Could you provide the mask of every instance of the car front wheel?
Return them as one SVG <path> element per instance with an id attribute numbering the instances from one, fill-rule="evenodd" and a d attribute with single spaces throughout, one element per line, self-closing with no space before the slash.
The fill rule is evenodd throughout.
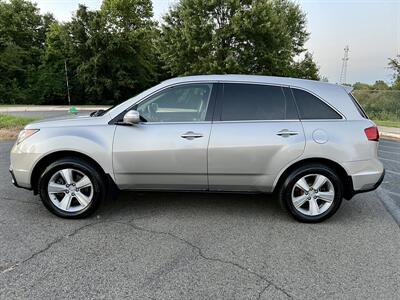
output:
<path id="1" fill-rule="evenodd" d="M 310 164 L 296 169 L 289 175 L 281 187 L 279 196 L 281 204 L 296 220 L 303 222 L 320 222 L 332 216 L 337 211 L 341 204 L 343 195 L 343 186 L 341 181 L 334 170 L 326 166 L 318 164 Z"/>
<path id="2" fill-rule="evenodd" d="M 82 218 L 87 216 L 94 212 L 105 196 L 105 186 L 103 178 L 98 170 L 89 163 L 82 159 L 70 157 L 58 160 L 49 165 L 42 174 L 39 183 L 39 189 L 41 198 L 46 208 L 59 217 L 68 218 Z"/>

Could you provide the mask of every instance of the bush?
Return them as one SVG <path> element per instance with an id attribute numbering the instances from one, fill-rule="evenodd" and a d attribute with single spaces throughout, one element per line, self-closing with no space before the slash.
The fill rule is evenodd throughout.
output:
<path id="1" fill-rule="evenodd" d="M 363 107 L 370 118 L 375 120 L 394 121 L 400 121 L 400 90 L 354 90 L 353 93 L 354 97 L 358 100 Z"/>

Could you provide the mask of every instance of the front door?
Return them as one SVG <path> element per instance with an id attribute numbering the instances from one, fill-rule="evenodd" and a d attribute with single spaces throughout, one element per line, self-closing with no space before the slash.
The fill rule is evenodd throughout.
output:
<path id="1" fill-rule="evenodd" d="M 222 85 L 222 90 L 217 101 L 216 118 L 213 124 L 208 153 L 209 184 L 210 190 L 255 191 L 270 192 L 279 171 L 302 154 L 305 146 L 305 138 L 302 125 L 298 118 L 297 110 L 289 89 L 285 87 L 253 84 L 226 83 Z"/>
<path id="2" fill-rule="evenodd" d="M 204 190 L 208 189 L 207 174 L 207 149 L 211 128 L 211 118 L 213 107 L 214 93 L 212 92 L 213 84 L 206 83 L 180 85 L 168 88 L 141 102 L 134 108 L 139 112 L 143 122 L 133 126 L 117 126 L 114 139 L 113 158 L 114 171 L 117 184 L 121 189 L 167 189 Z"/>

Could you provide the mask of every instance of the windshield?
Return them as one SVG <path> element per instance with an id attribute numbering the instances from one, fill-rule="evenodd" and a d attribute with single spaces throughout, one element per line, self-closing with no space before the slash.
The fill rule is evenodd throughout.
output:
<path id="1" fill-rule="evenodd" d="M 103 112 L 101 112 L 101 115 L 103 115 L 107 113 L 110 113 L 115 110 L 119 112 L 120 108 L 128 109 L 131 106 L 140 99 L 144 98 L 144 97 L 153 93 L 157 91 L 160 87 L 160 85 L 156 85 L 126 100 L 125 101 L 113 106 L 109 108 Z"/>

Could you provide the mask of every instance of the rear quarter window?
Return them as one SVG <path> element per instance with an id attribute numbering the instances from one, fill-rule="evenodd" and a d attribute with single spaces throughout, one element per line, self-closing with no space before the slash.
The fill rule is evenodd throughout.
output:
<path id="1" fill-rule="evenodd" d="M 366 113 L 355 97 L 350 92 L 349 96 L 356 107 L 361 116 L 366 119 L 369 119 Z"/>
<path id="2" fill-rule="evenodd" d="M 292 90 L 299 112 L 300 118 L 304 120 L 317 119 L 342 119 L 341 115 L 339 114 L 333 109 L 328 105 L 318 98 L 310 93 L 306 91 L 294 88 Z"/>

